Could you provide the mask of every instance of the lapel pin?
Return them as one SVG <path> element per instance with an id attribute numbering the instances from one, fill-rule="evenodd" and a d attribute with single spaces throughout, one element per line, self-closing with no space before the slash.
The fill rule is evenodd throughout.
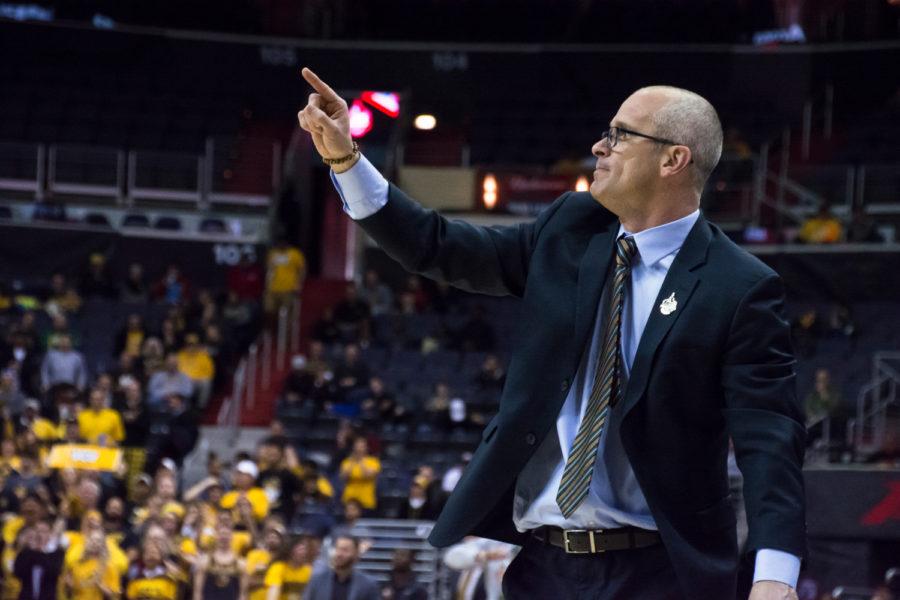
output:
<path id="1" fill-rule="evenodd" d="M 677 302 L 675 298 L 675 293 L 673 292 L 670 296 L 662 301 L 659 308 L 662 315 L 667 316 L 673 313 L 677 308 Z"/>

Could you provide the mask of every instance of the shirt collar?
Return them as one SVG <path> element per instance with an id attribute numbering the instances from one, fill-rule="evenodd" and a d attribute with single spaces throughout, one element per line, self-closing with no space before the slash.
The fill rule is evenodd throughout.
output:
<path id="1" fill-rule="evenodd" d="M 625 235 L 633 238 L 637 247 L 641 262 L 647 266 L 652 266 L 665 257 L 680 249 L 691 230 L 699 217 L 700 213 L 699 209 L 684 217 L 634 234 L 625 230 L 624 226 L 620 224 L 618 236 Z"/>

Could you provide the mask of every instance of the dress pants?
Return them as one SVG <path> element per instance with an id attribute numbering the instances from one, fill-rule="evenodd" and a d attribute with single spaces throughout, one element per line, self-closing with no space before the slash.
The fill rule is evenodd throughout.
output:
<path id="1" fill-rule="evenodd" d="M 567 554 L 560 548 L 529 537 L 505 573 L 502 585 L 504 600 L 685 600 L 679 587 L 675 572 L 662 543 L 643 548 L 613 551 L 597 554 Z"/>

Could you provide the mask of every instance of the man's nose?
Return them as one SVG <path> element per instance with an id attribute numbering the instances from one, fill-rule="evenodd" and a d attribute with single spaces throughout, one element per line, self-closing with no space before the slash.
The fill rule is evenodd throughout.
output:
<path id="1" fill-rule="evenodd" d="M 595 143 L 592 147 L 592 155 L 599 157 L 605 157 L 609 155 L 609 148 L 606 142 L 606 138 L 602 138 Z"/>

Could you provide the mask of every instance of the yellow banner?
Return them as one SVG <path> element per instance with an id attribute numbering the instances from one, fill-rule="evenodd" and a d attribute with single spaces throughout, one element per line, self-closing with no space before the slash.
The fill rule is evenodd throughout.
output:
<path id="1" fill-rule="evenodd" d="M 123 450 L 116 448 L 108 448 L 92 445 L 59 444 L 52 446 L 47 460 L 48 466 L 55 469 L 72 468 L 85 470 L 108 471 L 118 471 L 123 459 Z"/>

